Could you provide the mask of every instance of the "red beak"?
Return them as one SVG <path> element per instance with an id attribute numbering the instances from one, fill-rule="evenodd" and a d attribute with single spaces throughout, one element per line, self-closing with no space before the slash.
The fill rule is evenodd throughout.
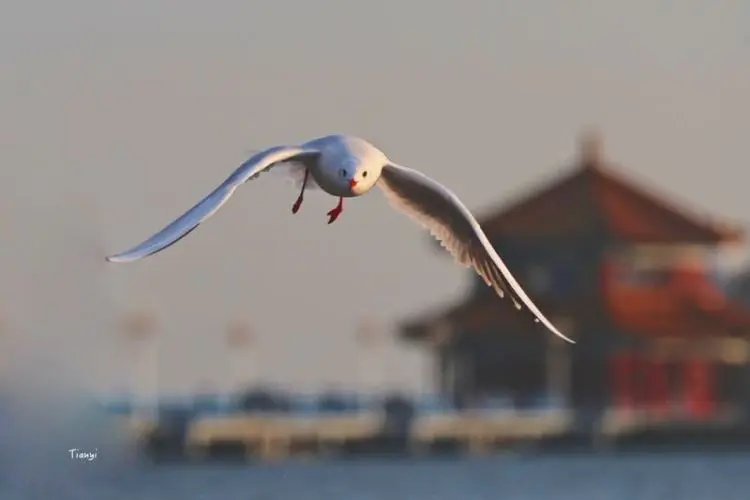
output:
<path id="1" fill-rule="evenodd" d="M 349 183 L 352 188 L 356 186 L 358 182 L 357 180 L 351 179 L 349 182 Z"/>

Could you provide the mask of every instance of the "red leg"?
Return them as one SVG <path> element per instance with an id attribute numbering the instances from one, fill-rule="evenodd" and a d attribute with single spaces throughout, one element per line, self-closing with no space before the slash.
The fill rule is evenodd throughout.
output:
<path id="1" fill-rule="evenodd" d="M 330 224 L 336 220 L 343 211 L 343 197 L 340 197 L 337 206 L 330 210 L 327 214 L 329 217 L 328 224 Z"/>
<path id="2" fill-rule="evenodd" d="M 292 213 L 295 214 L 298 212 L 301 206 L 305 189 L 309 174 L 309 169 L 305 169 L 303 181 L 300 193 L 292 208 Z"/>

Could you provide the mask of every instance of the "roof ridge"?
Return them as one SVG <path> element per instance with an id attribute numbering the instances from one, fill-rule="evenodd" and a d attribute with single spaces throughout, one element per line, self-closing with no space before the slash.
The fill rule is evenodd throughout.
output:
<path id="1" fill-rule="evenodd" d="M 606 180 L 620 185 L 636 196 L 655 205 L 659 208 L 695 225 L 700 226 L 719 235 L 728 236 L 736 236 L 742 233 L 742 229 L 735 224 L 730 224 L 722 221 L 703 210 L 690 207 L 691 203 L 679 195 L 668 190 L 657 187 L 645 180 L 639 179 L 639 174 L 623 173 L 627 169 L 618 163 L 606 162 L 598 165 L 594 174 Z M 601 203 L 601 199 L 597 199 L 597 203 Z"/>

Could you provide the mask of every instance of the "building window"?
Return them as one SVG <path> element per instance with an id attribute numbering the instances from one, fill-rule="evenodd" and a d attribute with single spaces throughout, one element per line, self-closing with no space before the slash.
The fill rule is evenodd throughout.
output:
<path id="1" fill-rule="evenodd" d="M 648 253 L 640 252 L 632 248 L 622 248 L 615 252 L 612 258 L 615 271 L 615 279 L 618 284 L 629 286 L 645 286 L 664 285 L 670 281 L 670 272 L 669 268 L 661 265 L 650 257 Z"/>
<path id="2" fill-rule="evenodd" d="M 668 270 L 635 268 L 623 268 L 618 274 L 618 283 L 625 285 L 631 285 L 640 286 L 644 285 L 651 286 L 669 284 L 671 274 Z"/>

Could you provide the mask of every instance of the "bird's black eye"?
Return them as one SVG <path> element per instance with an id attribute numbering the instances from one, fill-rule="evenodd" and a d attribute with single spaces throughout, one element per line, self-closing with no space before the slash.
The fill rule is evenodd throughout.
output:
<path id="1" fill-rule="evenodd" d="M 345 169 L 341 169 L 340 172 L 340 173 L 342 177 L 346 177 L 347 171 Z"/>
<path id="2" fill-rule="evenodd" d="M 362 177 L 365 178 L 367 177 L 367 171 L 365 171 L 362 173 Z"/>

